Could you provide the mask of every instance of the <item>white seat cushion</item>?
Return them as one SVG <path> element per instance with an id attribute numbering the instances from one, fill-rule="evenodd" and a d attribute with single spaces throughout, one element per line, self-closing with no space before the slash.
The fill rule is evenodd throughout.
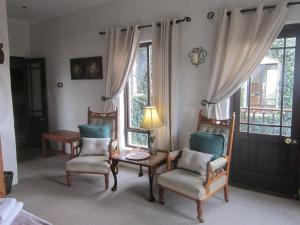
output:
<path id="1" fill-rule="evenodd" d="M 162 186 L 183 194 L 194 199 L 202 199 L 205 197 L 206 193 L 204 186 L 203 187 L 204 180 L 203 176 L 197 173 L 182 169 L 175 169 L 158 176 L 158 184 Z"/>
<path id="2" fill-rule="evenodd" d="M 82 172 L 101 173 L 105 174 L 109 173 L 110 169 L 110 165 L 107 161 L 108 157 L 106 156 L 79 156 L 67 161 L 66 166 L 66 170 L 72 172 Z"/>

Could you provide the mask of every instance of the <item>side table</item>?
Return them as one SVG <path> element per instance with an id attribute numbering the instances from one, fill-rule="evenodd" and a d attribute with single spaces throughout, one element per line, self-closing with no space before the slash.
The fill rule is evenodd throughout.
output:
<path id="1" fill-rule="evenodd" d="M 80 141 L 80 134 L 81 133 L 72 131 L 64 130 L 60 130 L 58 131 L 47 133 L 42 134 L 42 144 L 43 156 L 46 157 L 50 155 L 57 154 L 57 153 L 62 154 L 66 154 L 66 150 L 65 146 L 66 144 L 70 144 L 71 152 L 71 158 L 74 157 L 73 155 L 75 151 L 74 150 L 74 142 Z M 48 142 L 50 141 L 57 142 L 62 144 L 62 149 L 61 151 L 53 150 L 48 149 Z"/>
<path id="2" fill-rule="evenodd" d="M 114 180 L 114 184 L 112 188 L 110 189 L 113 191 L 117 191 L 117 172 L 116 168 L 117 168 L 119 162 L 120 162 L 137 165 L 141 167 L 148 167 L 149 185 L 149 201 L 154 203 L 155 199 L 153 193 L 153 179 L 156 173 L 156 169 L 166 163 L 167 155 L 167 153 L 163 152 L 158 152 L 154 155 L 151 155 L 149 159 L 139 161 L 131 160 L 127 159 L 126 156 L 130 151 L 124 151 L 119 153 L 113 154 L 110 158 L 112 162 L 110 167 L 113 174 Z M 141 172 L 143 170 L 140 170 L 140 174 Z"/>

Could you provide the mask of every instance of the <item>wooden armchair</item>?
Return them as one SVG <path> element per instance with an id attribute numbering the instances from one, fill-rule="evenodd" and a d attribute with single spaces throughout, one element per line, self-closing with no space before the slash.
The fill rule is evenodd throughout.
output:
<path id="1" fill-rule="evenodd" d="M 223 134 L 225 138 L 224 153 L 223 157 L 220 157 L 208 163 L 207 168 L 207 173 L 204 180 L 199 174 L 176 167 L 179 160 L 182 154 L 182 150 L 173 151 L 168 154 L 167 163 L 167 172 L 159 176 L 158 177 L 159 194 L 160 202 L 164 203 L 163 197 L 164 193 L 164 189 L 174 192 L 178 194 L 196 201 L 197 209 L 197 217 L 200 222 L 203 222 L 202 211 L 202 202 L 218 191 L 223 189 L 225 201 L 228 202 L 228 181 L 232 151 L 233 140 L 235 121 L 235 116 L 234 112 L 230 119 L 226 120 L 215 120 L 209 119 L 202 115 L 200 110 L 198 121 L 197 131 L 212 133 Z"/>
<path id="2" fill-rule="evenodd" d="M 88 124 L 110 124 L 112 128 L 110 134 L 111 140 L 109 148 L 109 156 L 99 155 L 80 156 L 81 144 L 82 143 L 78 143 L 73 152 L 74 157 L 68 161 L 67 160 L 66 167 L 66 172 L 67 184 L 71 187 L 71 175 L 76 174 L 99 174 L 104 175 L 105 179 L 105 190 L 107 190 L 109 186 L 110 161 L 110 156 L 114 153 L 119 151 L 118 143 L 117 139 L 118 125 L 118 112 L 116 111 L 108 113 L 93 112 L 89 106 L 88 111 Z"/>

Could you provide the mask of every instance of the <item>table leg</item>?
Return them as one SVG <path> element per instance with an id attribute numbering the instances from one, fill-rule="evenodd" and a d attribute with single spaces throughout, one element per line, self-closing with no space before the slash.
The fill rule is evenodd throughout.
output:
<path id="1" fill-rule="evenodd" d="M 114 180 L 114 184 L 112 188 L 111 187 L 111 191 L 117 191 L 117 173 L 116 168 L 118 164 L 118 160 L 112 159 L 112 163 L 110 167 L 113 174 Z"/>
<path id="2" fill-rule="evenodd" d="M 62 143 L 62 153 L 65 154 L 66 154 L 66 150 L 65 143 Z"/>
<path id="3" fill-rule="evenodd" d="M 155 198 L 153 194 L 153 179 L 155 175 L 156 171 L 155 167 L 148 167 L 149 184 L 150 188 L 150 194 L 149 201 L 151 202 L 155 202 Z"/>
<path id="4" fill-rule="evenodd" d="M 45 157 L 46 159 L 47 155 L 47 141 L 42 135 L 42 147 L 43 157 Z"/>
<path id="5" fill-rule="evenodd" d="M 137 176 L 142 177 L 143 175 L 143 173 L 142 166 L 140 166 L 139 173 L 139 175 Z"/>

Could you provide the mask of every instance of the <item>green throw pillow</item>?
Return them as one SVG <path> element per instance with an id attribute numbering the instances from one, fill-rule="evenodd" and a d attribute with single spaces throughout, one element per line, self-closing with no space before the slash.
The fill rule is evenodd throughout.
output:
<path id="1" fill-rule="evenodd" d="M 195 151 L 204 152 L 202 153 L 212 154 L 214 157 L 211 159 L 214 160 L 222 156 L 223 156 L 224 152 L 225 138 L 223 134 L 215 134 L 213 133 L 199 132 L 200 131 L 193 133 L 190 138 L 190 149 Z"/>
<path id="2" fill-rule="evenodd" d="M 110 134 L 111 126 L 107 124 L 96 125 L 92 124 L 89 124 L 85 125 L 78 125 L 81 137 L 88 138 L 110 138 Z"/>

